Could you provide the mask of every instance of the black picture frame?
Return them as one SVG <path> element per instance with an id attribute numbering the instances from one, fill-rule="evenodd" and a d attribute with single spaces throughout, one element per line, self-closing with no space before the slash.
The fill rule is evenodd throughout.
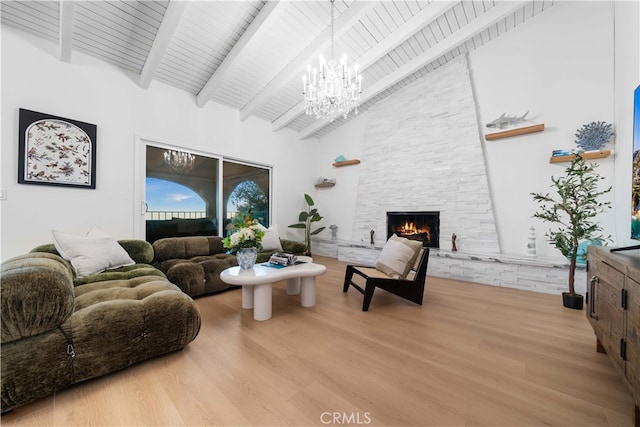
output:
<path id="1" fill-rule="evenodd" d="M 48 185 L 94 189 L 96 188 L 96 147 L 97 125 L 20 108 L 19 113 L 19 144 L 18 167 L 18 183 L 23 184 Z"/>

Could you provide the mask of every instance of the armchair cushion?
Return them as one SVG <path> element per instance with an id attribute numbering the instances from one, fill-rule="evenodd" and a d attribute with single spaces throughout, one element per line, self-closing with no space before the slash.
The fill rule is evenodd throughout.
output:
<path id="1" fill-rule="evenodd" d="M 422 247 L 422 242 L 411 240 L 393 234 L 387 242 L 377 260 L 376 265 L 376 269 L 385 273 L 388 277 L 405 279 L 408 274 L 411 270 L 419 254 Z"/>

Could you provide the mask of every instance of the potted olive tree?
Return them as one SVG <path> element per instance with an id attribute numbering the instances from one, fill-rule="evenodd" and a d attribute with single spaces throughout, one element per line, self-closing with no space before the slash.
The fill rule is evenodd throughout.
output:
<path id="1" fill-rule="evenodd" d="M 323 217 L 319 215 L 317 208 L 312 208 L 315 204 L 312 198 L 307 194 L 303 194 L 308 207 L 306 211 L 301 211 L 298 219 L 300 223 L 289 225 L 290 228 L 296 228 L 305 229 L 305 247 L 306 245 L 305 255 L 311 256 L 311 236 L 319 233 L 325 229 L 325 227 L 320 227 L 312 231 L 311 229 L 312 223 L 320 221 Z"/>
<path id="2" fill-rule="evenodd" d="M 610 206 L 610 202 L 598 202 L 599 197 L 611 191 L 611 186 L 605 190 L 598 190 L 598 182 L 603 179 L 594 169 L 598 166 L 592 163 L 587 164 L 580 154 L 576 154 L 571 163 L 565 170 L 565 175 L 557 178 L 551 177 L 552 184 L 551 188 L 555 189 L 556 195 L 537 193 L 531 193 L 534 201 L 538 202 L 540 209 L 533 216 L 547 222 L 553 223 L 557 225 L 545 234 L 550 244 L 554 245 L 569 261 L 568 292 L 563 292 L 563 305 L 568 308 L 582 309 L 583 303 L 583 296 L 575 292 L 574 284 L 578 246 L 581 240 L 610 240 L 610 237 L 603 237 L 601 233 L 602 229 L 599 223 L 594 220 L 596 216 Z"/>

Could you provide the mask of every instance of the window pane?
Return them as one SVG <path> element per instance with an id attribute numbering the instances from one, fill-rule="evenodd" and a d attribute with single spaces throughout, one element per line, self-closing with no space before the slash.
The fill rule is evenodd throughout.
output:
<path id="1" fill-rule="evenodd" d="M 232 219 L 239 215 L 258 220 L 263 226 L 268 227 L 270 222 L 270 168 L 249 165 L 225 160 L 223 164 L 223 205 L 225 230 L 229 229 Z"/>
<path id="2" fill-rule="evenodd" d="M 146 239 L 150 242 L 165 237 L 200 235 L 218 235 L 218 171 L 219 159 L 171 150 L 147 145 L 146 154 L 146 194 L 147 212 L 145 216 L 146 222 Z M 170 166 L 171 159 L 174 163 Z M 168 156 L 167 162 L 164 156 Z"/>

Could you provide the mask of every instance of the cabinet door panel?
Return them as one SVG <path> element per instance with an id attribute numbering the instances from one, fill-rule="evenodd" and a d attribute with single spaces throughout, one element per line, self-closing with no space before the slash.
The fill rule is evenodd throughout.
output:
<path id="1" fill-rule="evenodd" d="M 640 389 L 640 284 L 628 278 L 626 292 L 627 290 L 626 331 L 626 373 L 627 379 L 631 386 L 631 389 L 636 391 L 637 394 Z M 640 396 L 634 395 L 636 402 Z"/>
<path id="2" fill-rule="evenodd" d="M 600 259 L 594 257 L 590 262 L 589 281 L 594 275 L 598 279 L 595 285 L 595 295 L 591 295 L 594 313 L 596 317 L 591 317 L 587 315 L 597 337 L 604 348 L 619 374 L 624 375 L 625 369 L 623 360 L 620 356 L 620 342 L 624 335 L 624 312 L 621 305 L 622 289 L 625 283 L 625 276 L 607 264 Z"/>

